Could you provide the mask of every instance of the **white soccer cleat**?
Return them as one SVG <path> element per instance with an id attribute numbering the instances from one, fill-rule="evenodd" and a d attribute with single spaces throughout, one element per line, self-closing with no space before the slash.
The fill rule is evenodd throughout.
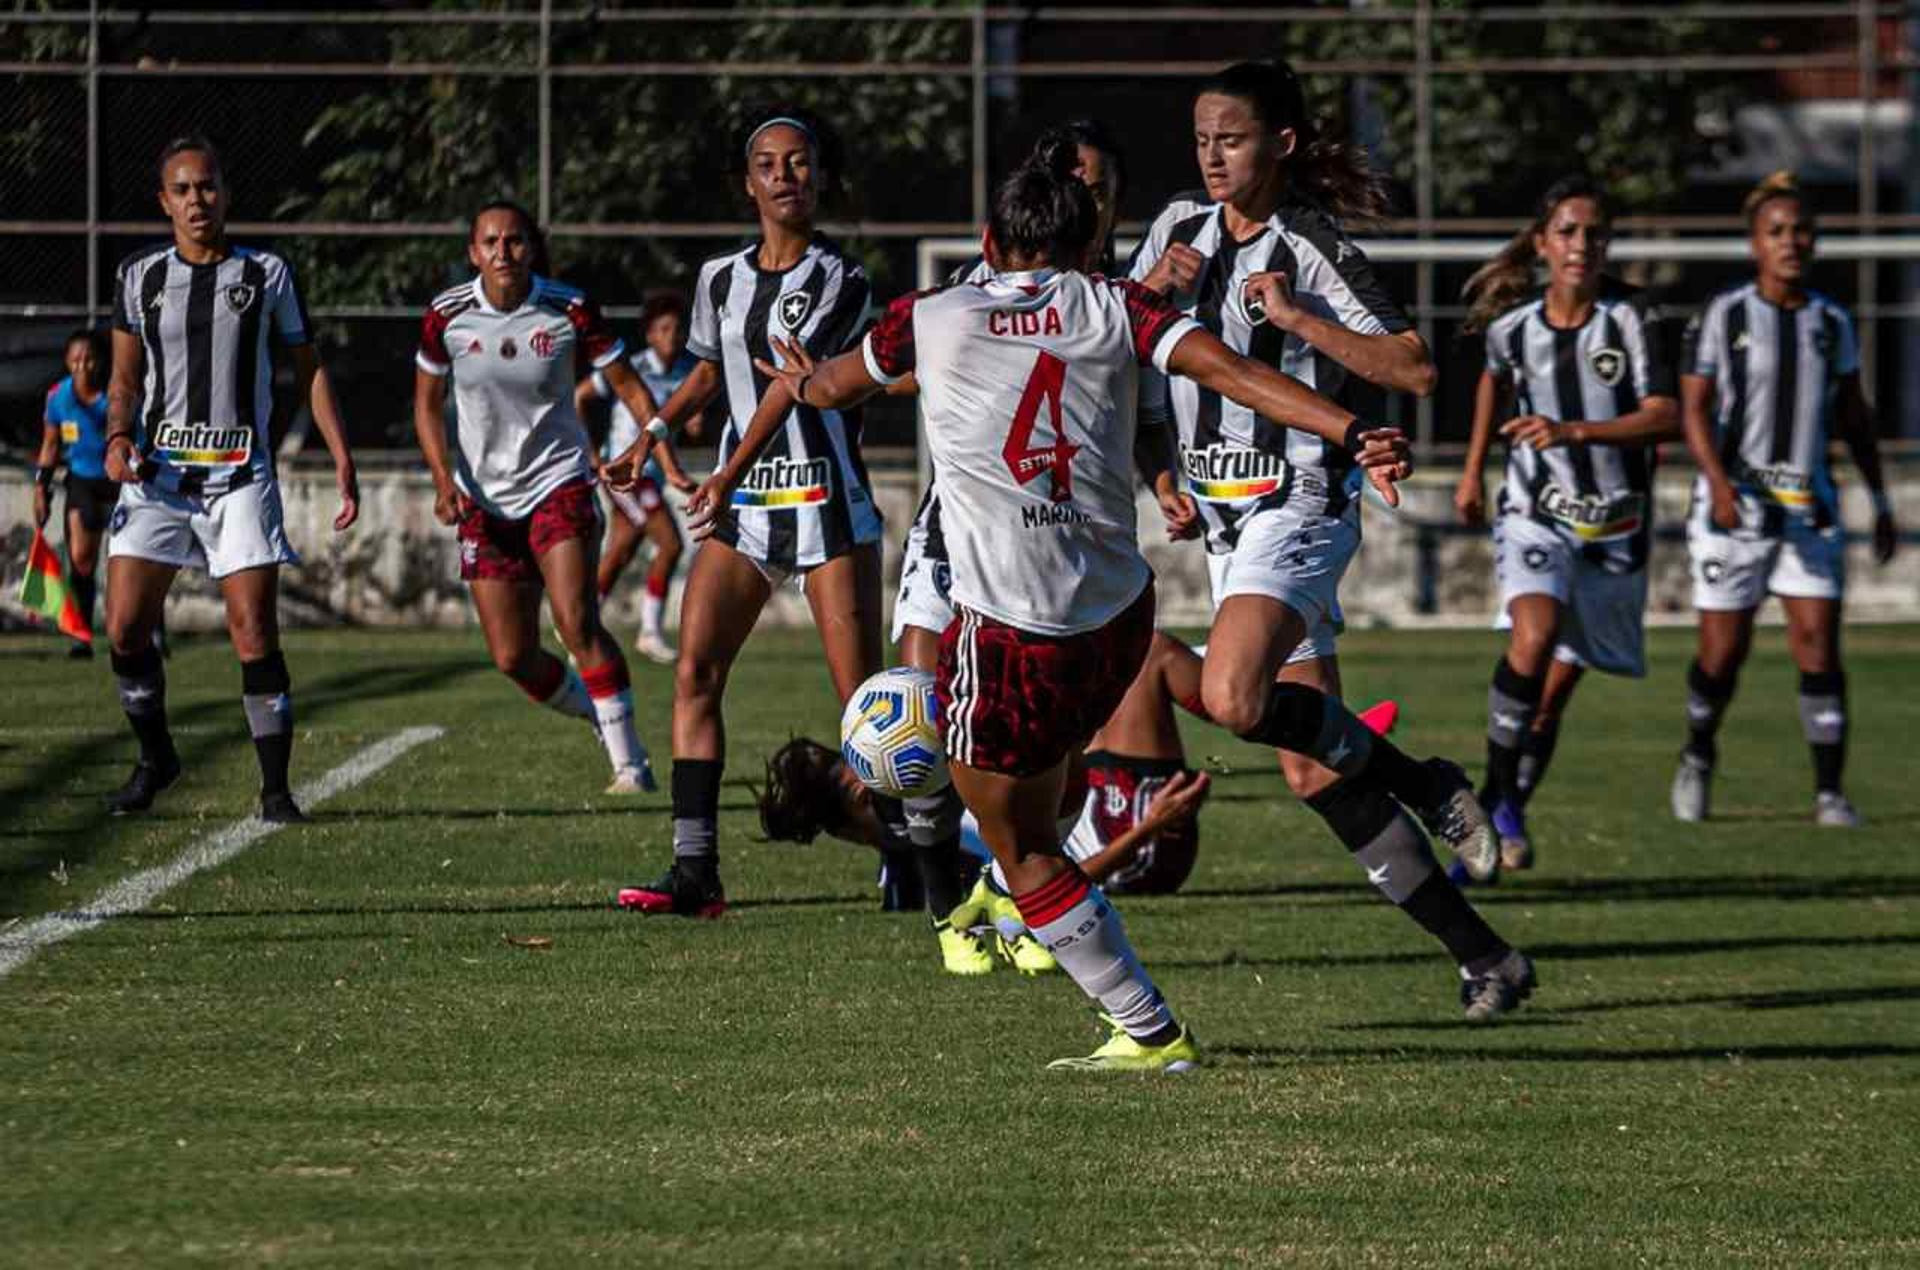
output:
<path id="1" fill-rule="evenodd" d="M 1856 828 L 1861 825 L 1861 818 L 1857 810 L 1843 794 L 1837 791 L 1820 791 L 1816 796 L 1814 820 L 1819 827 Z"/>
<path id="2" fill-rule="evenodd" d="M 1709 807 L 1709 790 L 1712 767 L 1690 753 L 1683 753 L 1671 787 L 1670 798 L 1672 814 L 1676 820 L 1687 823 L 1698 823 L 1707 819 Z"/>
<path id="3" fill-rule="evenodd" d="M 671 665 L 677 661 L 677 650 L 665 640 L 663 635 L 658 632 L 643 630 L 636 637 L 634 645 L 636 651 L 649 660 L 659 664 Z"/>
<path id="4" fill-rule="evenodd" d="M 604 792 L 610 795 L 622 795 L 657 792 L 658 786 L 646 753 L 642 750 L 638 763 L 616 769 L 613 779 Z"/>

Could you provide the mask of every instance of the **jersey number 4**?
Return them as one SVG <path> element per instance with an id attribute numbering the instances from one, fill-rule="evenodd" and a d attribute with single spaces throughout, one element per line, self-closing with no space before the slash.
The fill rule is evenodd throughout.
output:
<path id="1" fill-rule="evenodd" d="M 1062 394 L 1068 364 L 1054 354 L 1042 351 L 1026 384 L 1003 448 L 1003 457 L 1017 484 L 1025 485 L 1043 472 L 1051 475 L 1050 499 L 1057 502 L 1069 501 L 1072 497 L 1070 461 L 1081 447 L 1067 443 L 1062 422 Z M 1054 444 L 1045 448 L 1033 448 L 1034 435 L 1043 403 L 1047 409 Z"/>

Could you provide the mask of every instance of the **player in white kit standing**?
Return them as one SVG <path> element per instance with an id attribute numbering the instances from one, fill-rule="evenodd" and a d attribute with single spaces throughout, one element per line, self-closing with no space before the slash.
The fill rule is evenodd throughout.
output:
<path id="1" fill-rule="evenodd" d="M 1072 146 L 1062 144 L 1019 169 L 997 190 L 984 246 L 995 273 L 988 281 L 903 297 L 892 304 L 858 350 L 818 366 L 802 348 L 784 342 L 764 371 L 779 378 L 741 448 L 762 441 L 785 398 L 822 408 L 852 405 L 911 372 L 916 375 L 942 504 L 957 618 L 943 636 L 937 683 L 952 778 L 1006 878 L 1025 923 L 1112 1022 L 1111 1038 L 1090 1057 L 1061 1060 L 1055 1066 L 1109 1070 L 1183 1071 L 1198 1061 L 1198 1049 L 1132 951 L 1117 911 L 1059 851 L 1057 818 L 1072 761 L 1121 700 L 1146 655 L 1153 636 L 1153 579 L 1138 546 L 1133 485 L 1137 367 L 1148 364 L 1193 378 L 1339 444 L 1388 491 L 1407 467 L 1404 438 L 1395 430 L 1370 431 L 1350 414 L 1273 370 L 1242 359 L 1142 286 L 1083 274 L 1097 215 Z"/>
<path id="2" fill-rule="evenodd" d="M 458 531 L 462 569 L 494 663 L 535 702 L 594 724 L 614 768 L 608 794 L 654 789 L 648 754 L 636 735 L 627 661 L 600 621 L 595 566 L 601 529 L 590 440 L 573 406 L 577 359 L 602 373 L 615 393 L 644 413 L 650 402 L 605 319 L 583 293 L 545 277 L 541 234 L 526 210 L 509 201 L 484 206 L 472 220 L 467 254 L 478 275 L 438 296 L 423 317 L 414 402 L 416 434 L 436 486 L 435 516 Z M 579 668 L 577 674 L 541 646 L 538 607 L 544 590 L 559 637 Z M 458 408 L 450 457 L 446 408 L 450 380 Z M 661 448 L 670 475 L 680 472 L 666 447 Z"/>
<path id="3" fill-rule="evenodd" d="M 108 478 L 123 483 L 111 521 L 107 594 L 108 632 L 121 704 L 140 743 L 140 759 L 128 780 L 109 800 L 114 815 L 144 811 L 181 773 L 180 761 L 167 723 L 164 672 L 154 639 L 174 577 L 182 566 L 204 569 L 220 586 L 230 640 L 241 665 L 243 705 L 261 771 L 260 816 L 277 824 L 303 821 L 287 782 L 294 728 L 290 676 L 278 643 L 277 586 L 280 565 L 299 562 L 284 532 L 281 499 L 271 454 L 272 338 L 291 351 L 297 400 L 305 401 L 332 457 L 341 506 L 333 527 L 344 532 L 358 517 L 357 479 L 340 414 L 288 263 L 273 253 L 232 245 L 225 234 L 229 198 L 218 156 L 204 137 L 186 137 L 170 143 L 159 157 L 159 203 L 173 225 L 173 242 L 128 256 L 117 272 L 105 461 Z M 136 439 L 136 414 L 148 448 L 141 454 Z"/>

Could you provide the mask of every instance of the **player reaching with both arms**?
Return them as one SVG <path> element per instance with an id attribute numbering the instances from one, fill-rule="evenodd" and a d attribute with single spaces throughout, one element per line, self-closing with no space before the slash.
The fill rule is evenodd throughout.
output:
<path id="1" fill-rule="evenodd" d="M 613 768 L 610 795 L 654 789 L 648 753 L 637 737 L 627 662 L 600 619 L 595 564 L 601 529 L 590 440 L 574 408 L 576 361 L 592 365 L 630 408 L 645 412 L 651 404 L 601 313 L 582 293 L 546 277 L 540 230 L 525 209 L 504 200 L 481 207 L 471 222 L 467 254 L 477 276 L 437 296 L 423 318 L 414 400 L 415 432 L 436 486 L 435 516 L 458 531 L 462 567 L 493 661 L 534 702 L 594 725 Z M 559 637 L 579 672 L 541 647 L 538 611 L 544 590 Z M 449 380 L 458 406 L 451 454 L 446 416 Z M 669 476 L 691 487 L 667 446 L 659 450 Z"/>
<path id="2" fill-rule="evenodd" d="M 1132 482 L 1137 366 L 1154 364 L 1308 429 L 1349 453 L 1388 491 L 1407 470 L 1405 439 L 1394 430 L 1376 430 L 1270 368 L 1242 359 L 1142 286 L 1092 278 L 1079 271 L 1093 245 L 1094 200 L 1073 173 L 1077 155 L 1064 145 L 1017 170 L 995 192 L 985 246 L 995 276 L 985 282 L 903 297 L 891 305 L 858 350 L 819 365 L 804 349 L 784 341 L 762 370 L 780 381 L 741 446 L 759 445 L 772 429 L 780 395 L 821 408 L 852 405 L 911 372 L 916 375 L 941 499 L 959 619 L 943 635 L 937 682 L 952 778 L 1009 883 L 1023 920 L 1112 1021 L 1114 1034 L 1093 1056 L 1056 1065 L 1094 1069 L 1183 1070 L 1198 1061 L 1198 1049 L 1134 954 L 1119 916 L 1079 869 L 1059 856 L 1056 822 L 1071 760 L 1121 701 L 1152 643 L 1153 577 L 1138 547 Z M 695 520 L 710 514 L 712 484 L 696 495 Z"/>
<path id="3" fill-rule="evenodd" d="M 115 815 L 143 811 L 182 774 L 165 707 L 165 674 L 154 639 L 172 583 L 181 567 L 203 568 L 220 586 L 231 644 L 240 662 L 243 706 L 261 772 L 260 817 L 278 824 L 305 820 L 288 787 L 294 722 L 290 675 L 278 642 L 277 589 L 280 565 L 299 561 L 284 532 L 281 499 L 270 451 L 274 338 L 293 355 L 296 400 L 307 403 L 333 460 L 341 506 L 333 527 L 344 532 L 358 517 L 357 479 L 340 413 L 287 261 L 270 252 L 233 245 L 225 233 L 230 198 L 218 157 L 204 137 L 183 137 L 164 147 L 158 163 L 159 204 L 173 226 L 173 241 L 129 256 L 117 269 L 105 458 L 106 475 L 123 486 L 112 519 L 108 574 L 108 632 L 120 701 L 140 745 L 140 761 L 108 805 Z"/>
<path id="4" fill-rule="evenodd" d="M 1443 759 L 1416 762 L 1366 728 L 1341 702 L 1335 642 L 1341 623 L 1337 586 L 1360 543 L 1360 475 L 1352 455 L 1314 428 L 1234 398 L 1190 375 L 1147 382 L 1178 425 L 1179 459 L 1192 495 L 1178 490 L 1171 471 L 1156 478 L 1156 491 L 1173 532 L 1205 529 L 1215 608 L 1203 673 L 1203 706 L 1216 722 L 1248 740 L 1276 747 L 1288 787 L 1322 818 L 1386 897 L 1445 946 L 1460 970 L 1466 1016 L 1479 1021 L 1504 1013 L 1533 991 L 1532 963 L 1498 937 L 1437 866 L 1415 813 L 1480 878 L 1498 870 L 1498 848 L 1463 771 Z M 1434 376 L 1426 348 L 1334 216 L 1380 214 L 1387 206 L 1380 179 L 1353 148 L 1319 134 L 1292 69 L 1281 63 L 1239 63 L 1203 81 L 1195 97 L 1192 123 L 1205 194 L 1176 199 L 1155 221 L 1130 270 L 1144 284 L 1169 286 L 1175 303 L 1233 350 L 1363 413 L 1383 406 L 1385 389 L 1429 392 Z"/>

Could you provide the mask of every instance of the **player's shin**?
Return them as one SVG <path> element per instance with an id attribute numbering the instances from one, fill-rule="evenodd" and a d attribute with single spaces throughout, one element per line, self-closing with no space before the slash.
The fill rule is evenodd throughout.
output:
<path id="1" fill-rule="evenodd" d="M 1348 779 L 1364 774 L 1395 797 L 1423 809 L 1443 803 L 1451 792 L 1433 766 L 1412 759 L 1386 738 L 1375 734 L 1341 700 L 1302 683 L 1278 682 L 1271 686 L 1263 715 L 1254 728 L 1240 734 L 1243 739 L 1302 754 Z"/>
<path id="2" fill-rule="evenodd" d="M 293 737 L 293 715 L 290 692 L 290 678 L 283 654 L 277 650 L 264 657 L 241 663 L 244 709 L 261 771 L 261 791 L 263 795 L 288 793 L 288 775 Z"/>
<path id="3" fill-rule="evenodd" d="M 1013 898 L 1030 932 L 1053 953 L 1059 964 L 1121 1029 L 1138 1041 L 1149 1046 L 1167 1044 L 1181 1034 L 1173 1014 L 1132 948 L 1119 915 L 1076 866 L 1066 865 L 1048 881 Z"/>
<path id="4" fill-rule="evenodd" d="M 1523 676 L 1516 671 L 1503 655 L 1496 663 L 1488 690 L 1487 799 L 1490 806 L 1502 801 L 1519 802 L 1522 753 L 1531 730 L 1544 687 L 1544 676 Z"/>
<path id="5" fill-rule="evenodd" d="M 673 848 L 676 862 L 718 863 L 717 822 L 723 763 L 717 759 L 677 759 L 673 763 L 671 781 Z"/>
<path id="6" fill-rule="evenodd" d="M 1709 769 L 1715 765 L 1717 754 L 1716 736 L 1722 720 L 1734 694 L 1737 678 L 1736 673 L 1717 678 L 1708 674 L 1697 660 L 1689 664 L 1687 701 L 1688 737 L 1685 753 Z"/>
<path id="7" fill-rule="evenodd" d="M 150 645 L 130 654 L 113 653 L 111 659 L 121 706 L 140 745 L 142 761 L 161 767 L 177 766 L 177 755 L 167 722 L 165 698 L 166 686 L 161 654 Z"/>
<path id="8" fill-rule="evenodd" d="M 1827 672 L 1801 673 L 1798 702 L 1804 737 L 1811 750 L 1817 793 L 1838 793 L 1841 786 L 1847 731 L 1845 672 Z"/>
<path id="9" fill-rule="evenodd" d="M 636 773 L 648 760 L 647 752 L 640 742 L 635 728 L 633 695 L 625 660 L 616 650 L 612 656 L 598 665 L 583 669 L 579 677 L 589 698 L 600 734 L 616 776 L 629 771 Z"/>

